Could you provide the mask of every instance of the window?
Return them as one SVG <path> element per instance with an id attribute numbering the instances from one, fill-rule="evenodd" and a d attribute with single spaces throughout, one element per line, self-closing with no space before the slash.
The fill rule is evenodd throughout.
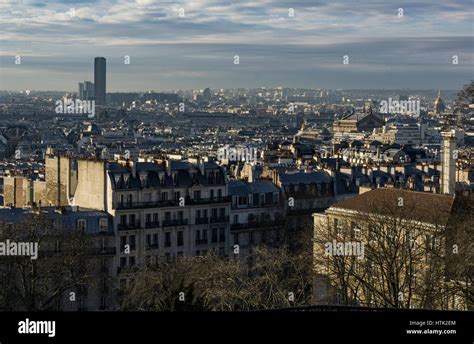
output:
<path id="1" fill-rule="evenodd" d="M 122 267 L 122 268 L 126 266 L 126 257 L 121 257 L 120 260 L 120 267 Z"/>
<path id="2" fill-rule="evenodd" d="M 204 243 L 207 243 L 208 239 L 208 237 L 207 230 L 205 229 L 203 230 L 202 231 L 202 236 L 201 238 Z"/>
<path id="3" fill-rule="evenodd" d="M 184 232 L 182 231 L 178 231 L 177 234 L 177 246 L 183 246 L 184 242 Z"/>
<path id="4" fill-rule="evenodd" d="M 86 220 L 82 219 L 79 219 L 77 222 L 77 229 L 80 231 L 85 232 L 86 230 Z"/>
<path id="5" fill-rule="evenodd" d="M 59 229 L 57 230 L 61 229 L 62 222 L 60 221 L 62 220 L 53 220 L 53 228 L 55 229 Z"/>
<path id="6" fill-rule="evenodd" d="M 105 233 L 107 231 L 108 223 L 107 219 L 99 219 L 99 232 L 101 233 Z"/>
<path id="7" fill-rule="evenodd" d="M 239 223 L 238 219 L 238 215 L 234 215 L 234 219 L 233 222 L 234 224 L 238 224 Z"/>
<path id="8" fill-rule="evenodd" d="M 129 223 L 132 227 L 133 225 L 134 227 L 136 218 L 135 214 L 131 214 L 129 217 Z"/>
<path id="9" fill-rule="evenodd" d="M 225 228 L 221 227 L 220 229 L 219 227 L 219 242 L 225 242 Z"/>
<path id="10" fill-rule="evenodd" d="M 106 308 L 106 298 L 103 294 L 101 297 L 100 304 L 100 308 L 101 310 L 105 310 Z"/>
<path id="11" fill-rule="evenodd" d="M 253 206 L 259 206 L 259 193 L 254 193 L 252 199 L 253 197 Z"/>
<path id="12" fill-rule="evenodd" d="M 158 245 L 158 234 L 156 233 L 154 234 L 153 235 L 153 239 L 152 241 L 153 245 L 159 246 Z"/>
<path id="13" fill-rule="evenodd" d="M 147 224 L 151 223 L 151 214 L 146 214 L 145 217 L 145 221 Z"/>
<path id="14" fill-rule="evenodd" d="M 219 199 L 222 198 L 222 190 L 220 189 L 218 189 L 218 197 Z"/>
<path id="15" fill-rule="evenodd" d="M 169 222 L 171 219 L 171 213 L 169 212 L 165 212 L 165 221 Z"/>
<path id="16" fill-rule="evenodd" d="M 198 200 L 201 199 L 201 192 L 200 190 L 196 190 L 195 192 L 194 190 L 194 199 Z"/>
<path id="17" fill-rule="evenodd" d="M 162 201 L 167 201 L 168 199 L 168 193 L 166 192 L 162 192 L 161 197 Z"/>
<path id="18" fill-rule="evenodd" d="M 126 244 L 127 244 L 127 237 L 125 236 L 121 236 L 120 239 L 120 246 L 122 250 L 124 249 Z"/>
<path id="19" fill-rule="evenodd" d="M 218 239 L 218 229 L 216 228 L 212 228 L 211 239 L 212 243 L 217 243 Z"/>
<path id="20" fill-rule="evenodd" d="M 58 239 L 57 241 L 56 239 L 54 252 L 56 253 L 60 253 L 61 251 L 61 243 Z"/>
<path id="21" fill-rule="evenodd" d="M 136 261 L 135 258 L 136 257 L 131 256 L 129 259 L 129 266 L 134 266 Z"/>
<path id="22" fill-rule="evenodd" d="M 214 199 L 214 191 L 212 188 L 210 191 L 210 198 L 211 200 Z"/>
<path id="23" fill-rule="evenodd" d="M 353 268 L 354 272 L 358 274 L 359 273 L 361 272 L 361 266 L 358 260 L 356 259 L 355 258 L 352 262 L 353 264 Z"/>
<path id="24" fill-rule="evenodd" d="M 220 216 L 221 218 L 225 217 L 225 208 L 220 208 Z"/>
<path id="25" fill-rule="evenodd" d="M 132 204 L 133 198 L 132 194 L 128 194 L 130 195 L 127 195 L 127 202 L 129 205 Z"/>
<path id="26" fill-rule="evenodd" d="M 146 245 L 149 246 L 151 245 L 151 236 L 152 235 L 148 234 L 146 236 Z"/>
<path id="27" fill-rule="evenodd" d="M 175 200 L 178 201 L 179 201 L 179 200 L 181 196 L 180 197 L 180 193 L 181 192 L 177 191 L 175 193 Z"/>
<path id="28" fill-rule="evenodd" d="M 134 250 L 136 246 L 136 237 L 135 235 L 131 235 L 129 238 L 130 248 L 132 250 Z"/>
<path id="29" fill-rule="evenodd" d="M 361 238 L 361 230 L 359 228 L 355 227 L 353 229 L 353 235 L 355 240 L 360 240 Z"/>
<path id="30" fill-rule="evenodd" d="M 125 215 L 121 215 L 120 218 L 120 224 L 122 225 L 126 225 L 127 223 L 127 216 Z"/>
<path id="31" fill-rule="evenodd" d="M 154 213 L 153 216 L 153 221 L 154 223 L 158 223 L 159 219 L 158 217 L 158 213 Z"/>
<path id="32" fill-rule="evenodd" d="M 171 234 L 170 232 L 166 232 L 165 235 L 165 247 L 170 247 L 171 245 Z"/>
<path id="33" fill-rule="evenodd" d="M 336 235 L 341 236 L 343 235 L 343 225 L 341 220 L 337 219 L 334 220 L 335 231 Z"/>

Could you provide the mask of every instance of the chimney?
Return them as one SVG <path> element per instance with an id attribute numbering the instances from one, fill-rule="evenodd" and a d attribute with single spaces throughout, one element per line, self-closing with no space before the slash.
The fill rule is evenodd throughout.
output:
<path id="1" fill-rule="evenodd" d="M 445 194 L 454 195 L 455 193 L 455 183 L 456 163 L 456 159 L 455 155 L 457 155 L 456 146 L 457 148 L 456 138 L 456 134 L 455 129 L 447 132 L 442 132 L 442 156 L 441 160 L 442 164 L 441 169 L 441 193 Z"/>
<path id="2" fill-rule="evenodd" d="M 198 167 L 201 173 L 201 175 L 205 175 L 205 169 L 204 162 L 202 158 L 199 158 L 198 163 Z"/>

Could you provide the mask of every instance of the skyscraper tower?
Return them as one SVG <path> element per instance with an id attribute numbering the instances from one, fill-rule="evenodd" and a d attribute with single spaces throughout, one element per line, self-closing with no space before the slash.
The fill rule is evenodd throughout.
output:
<path id="1" fill-rule="evenodd" d="M 79 88 L 78 99 L 83 100 L 84 98 L 84 83 L 79 83 Z"/>
<path id="2" fill-rule="evenodd" d="M 96 105 L 106 105 L 106 59 L 103 57 L 96 57 L 94 61 L 94 93 Z"/>

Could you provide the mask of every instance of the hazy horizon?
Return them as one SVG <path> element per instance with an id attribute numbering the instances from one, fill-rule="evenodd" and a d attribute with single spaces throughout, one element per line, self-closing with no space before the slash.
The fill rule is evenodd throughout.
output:
<path id="1" fill-rule="evenodd" d="M 67 90 L 75 93 L 79 81 L 93 80 L 93 57 L 100 56 L 107 58 L 107 92 L 138 92 L 133 90 L 185 90 L 201 88 L 257 88 L 263 85 L 276 85 L 293 88 L 352 89 L 460 89 L 473 78 L 474 50 L 472 3 L 467 0 L 450 0 L 437 3 L 427 0 L 414 3 L 402 0 L 394 4 L 376 0 L 355 4 L 349 0 L 323 1 L 292 1 L 264 0 L 256 2 L 243 1 L 235 4 L 229 1 L 205 0 L 166 2 L 147 0 L 54 0 L 45 4 L 36 0 L 6 1 L 0 4 L 0 20 L 4 25 L 0 56 L 0 90 Z M 349 56 L 349 64 L 343 64 L 343 55 Z M 15 56 L 21 56 L 21 64 L 15 65 Z M 124 56 L 130 56 L 130 64 L 124 64 Z M 234 64 L 234 55 L 239 55 L 239 64 Z M 452 64 L 453 56 L 457 56 L 458 64 Z M 288 16 L 290 7 L 294 10 L 293 17 Z M 404 16 L 398 16 L 401 8 Z"/>

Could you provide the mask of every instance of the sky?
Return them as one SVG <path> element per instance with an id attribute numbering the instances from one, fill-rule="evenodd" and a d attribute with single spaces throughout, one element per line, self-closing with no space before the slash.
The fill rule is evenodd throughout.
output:
<path id="1" fill-rule="evenodd" d="M 473 79 L 474 55 L 473 0 L 426 0 L 416 1 L 394 0 L 364 0 L 302 1 L 260 0 L 256 1 L 204 0 L 161 1 L 143 0 L 128 1 L 90 0 L 1 0 L 0 5 L 0 90 L 44 90 L 77 91 L 79 81 L 93 80 L 93 57 L 104 56 L 107 60 L 107 92 L 216 88 L 284 87 L 365 89 L 391 88 L 428 89 L 459 89 Z M 125 56 L 130 56 L 130 64 L 125 64 Z M 344 64 L 344 56 L 348 56 L 348 64 Z"/>

